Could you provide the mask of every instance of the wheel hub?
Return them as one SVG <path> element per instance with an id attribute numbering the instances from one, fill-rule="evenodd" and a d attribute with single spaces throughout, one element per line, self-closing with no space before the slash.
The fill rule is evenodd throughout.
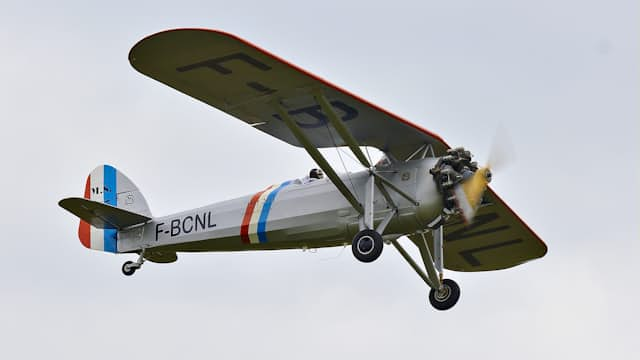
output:
<path id="1" fill-rule="evenodd" d="M 374 247 L 374 240 L 369 236 L 364 236 L 357 240 L 357 248 L 359 252 L 366 255 L 372 252 Z"/>
<path id="2" fill-rule="evenodd" d="M 442 302 L 447 300 L 451 295 L 451 290 L 448 286 L 444 285 L 439 290 L 435 291 L 435 292 L 434 296 L 437 301 Z"/>

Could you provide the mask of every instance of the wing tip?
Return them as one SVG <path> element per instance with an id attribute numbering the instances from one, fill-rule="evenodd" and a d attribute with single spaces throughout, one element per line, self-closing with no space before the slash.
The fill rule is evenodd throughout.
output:
<path id="1" fill-rule="evenodd" d="M 215 29 L 211 29 L 192 27 L 187 27 L 183 28 L 175 28 L 163 30 L 146 36 L 141 39 L 134 44 L 130 50 L 128 56 L 129 61 L 132 66 L 137 69 L 134 64 L 135 59 L 133 55 L 135 49 L 142 43 L 154 37 L 163 35 L 169 33 L 187 31 L 192 31 L 214 33 L 225 36 L 233 38 L 243 42 L 248 43 L 247 41 L 235 35 L 221 30 Z M 250 44 L 254 47 L 256 45 Z"/>
<path id="2" fill-rule="evenodd" d="M 75 197 L 67 197 L 69 198 L 65 198 L 58 201 L 58 206 L 68 211 L 70 211 L 69 208 L 70 203 L 72 203 L 78 199 L 82 199 L 81 198 Z"/>
<path id="3" fill-rule="evenodd" d="M 488 185 L 487 188 L 495 199 L 499 202 L 508 210 L 512 213 L 519 222 L 523 224 L 528 231 L 538 240 L 543 249 L 542 254 L 536 258 L 541 258 L 545 256 L 548 251 L 548 247 L 546 244 L 528 224 L 524 221 L 520 217 L 503 199 L 498 196 L 496 192 Z"/>

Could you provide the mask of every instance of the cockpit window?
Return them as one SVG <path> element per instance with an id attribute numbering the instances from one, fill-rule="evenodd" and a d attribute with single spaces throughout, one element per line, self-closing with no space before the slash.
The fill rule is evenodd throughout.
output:
<path id="1" fill-rule="evenodd" d="M 303 184 L 308 184 L 310 183 L 324 178 L 324 174 L 322 170 L 318 168 L 315 168 L 310 170 L 309 174 L 301 179 L 300 182 Z"/>
<path id="2" fill-rule="evenodd" d="M 391 166 L 391 162 L 387 156 L 385 154 L 375 165 L 376 168 L 385 168 Z"/>
<path id="3" fill-rule="evenodd" d="M 311 169 L 309 174 L 309 178 L 314 179 L 322 179 L 324 176 L 324 174 L 322 170 L 318 168 L 313 168 L 315 169 Z"/>

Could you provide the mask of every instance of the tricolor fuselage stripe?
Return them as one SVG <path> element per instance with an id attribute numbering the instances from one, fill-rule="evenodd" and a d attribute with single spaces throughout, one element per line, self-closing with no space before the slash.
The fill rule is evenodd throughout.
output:
<path id="1" fill-rule="evenodd" d="M 258 221 L 259 223 L 260 215 L 265 203 L 268 196 L 276 187 L 274 184 L 265 191 L 259 197 L 250 220 L 249 229 L 249 236 L 250 242 L 254 244 L 259 243 L 259 239 L 257 235 Z"/>
<path id="2" fill-rule="evenodd" d="M 291 181 L 286 181 L 274 190 L 270 192 L 262 209 L 259 220 L 258 224 L 257 231 L 258 238 L 260 243 L 267 243 L 266 232 L 266 224 L 271 207 L 279 191 L 283 188 L 291 183 Z"/>
<path id="3" fill-rule="evenodd" d="M 270 188 L 264 190 L 255 194 L 251 199 L 244 214 L 243 219 L 241 225 L 241 238 L 243 243 L 250 244 L 249 231 L 249 227 L 251 218 L 258 200 L 263 193 Z"/>
<path id="4" fill-rule="evenodd" d="M 253 195 L 248 204 L 241 224 L 240 233 L 242 242 L 248 244 L 267 243 L 266 230 L 266 226 L 270 210 L 277 195 L 280 190 L 291 183 L 291 181 L 287 181 L 278 186 L 273 185 L 264 190 Z"/>

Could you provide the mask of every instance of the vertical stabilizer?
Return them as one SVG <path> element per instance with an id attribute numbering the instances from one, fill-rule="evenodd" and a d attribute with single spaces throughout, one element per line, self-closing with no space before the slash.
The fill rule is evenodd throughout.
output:
<path id="1" fill-rule="evenodd" d="M 152 216 L 145 199 L 137 188 L 130 179 L 110 165 L 100 165 L 91 172 L 86 181 L 84 193 L 84 198 L 99 202 L 125 210 L 143 215 L 151 218 Z M 117 241 L 117 229 L 107 227 L 103 229 L 99 229 L 82 220 L 81 219 L 78 232 L 81 243 L 86 247 L 91 249 L 115 253 L 118 252 Z"/>

